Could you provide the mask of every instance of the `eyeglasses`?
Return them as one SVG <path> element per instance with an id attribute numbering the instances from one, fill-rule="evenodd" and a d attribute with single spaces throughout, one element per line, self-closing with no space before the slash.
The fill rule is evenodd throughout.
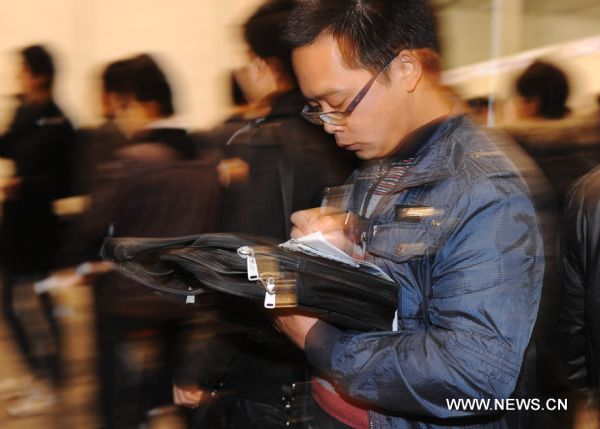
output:
<path id="1" fill-rule="evenodd" d="M 301 116 L 308 121 L 317 125 L 322 125 L 325 123 L 336 126 L 343 126 L 347 124 L 347 119 L 366 95 L 377 78 L 397 56 L 397 53 L 385 63 L 382 67 L 367 83 L 350 103 L 344 111 L 340 111 L 320 112 L 320 106 L 315 106 L 305 105 L 301 112 Z"/>

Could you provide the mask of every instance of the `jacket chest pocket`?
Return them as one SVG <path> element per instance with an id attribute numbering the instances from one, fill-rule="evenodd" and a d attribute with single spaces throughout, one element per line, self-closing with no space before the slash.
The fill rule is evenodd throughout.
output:
<path id="1" fill-rule="evenodd" d="M 423 261 L 425 257 L 435 253 L 435 238 L 442 222 L 431 218 L 427 218 L 414 221 L 402 221 L 371 226 L 369 233 L 370 238 L 367 244 L 367 251 L 375 257 L 384 259 L 386 265 L 390 265 L 389 269 L 399 286 L 398 305 L 398 325 L 400 329 L 421 329 L 425 327 L 424 310 L 424 298 L 423 294 L 427 284 L 430 280 L 427 276 Z"/>
<path id="2" fill-rule="evenodd" d="M 385 211 L 379 219 L 372 219 L 369 229 L 366 250 L 374 255 L 388 259 L 396 263 L 400 263 L 421 258 L 427 254 L 431 255 L 435 253 L 435 244 L 447 223 L 444 219 L 444 209 L 421 205 L 411 205 L 395 204 Z"/>
<path id="3" fill-rule="evenodd" d="M 389 260 L 397 263 L 401 263 L 420 258 L 424 256 L 430 249 L 430 235 L 428 226 L 421 222 L 416 223 L 410 222 L 395 222 L 390 224 L 373 225 L 370 229 L 368 234 L 367 251 L 372 254 Z"/>

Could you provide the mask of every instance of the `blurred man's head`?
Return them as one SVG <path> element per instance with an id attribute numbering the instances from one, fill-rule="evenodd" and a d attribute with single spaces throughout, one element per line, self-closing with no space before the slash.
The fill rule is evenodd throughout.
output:
<path id="1" fill-rule="evenodd" d="M 172 91 L 166 76 L 154 59 L 145 53 L 131 58 L 114 62 L 107 66 L 103 75 L 104 100 L 110 104 L 110 113 L 114 116 L 123 132 L 129 135 L 138 131 L 150 123 L 159 119 L 168 117 L 174 114 L 174 108 L 172 98 Z"/>
<path id="2" fill-rule="evenodd" d="M 488 97 L 481 96 L 468 99 L 465 102 L 468 108 L 471 117 L 474 123 L 481 125 L 487 125 L 489 107 L 492 100 Z"/>
<path id="3" fill-rule="evenodd" d="M 123 99 L 128 92 L 127 86 L 128 82 L 127 68 L 128 60 L 122 60 L 113 62 L 106 66 L 101 76 L 102 91 L 101 96 L 103 115 L 107 120 L 114 120 L 119 107 L 123 103 Z"/>
<path id="4" fill-rule="evenodd" d="M 304 117 L 316 123 L 323 122 L 326 131 L 334 134 L 339 145 L 355 152 L 361 159 L 382 158 L 394 152 L 405 137 L 417 128 L 435 118 L 447 113 L 447 104 L 443 103 L 438 83 L 440 68 L 439 45 L 434 15 L 424 0 L 300 0 L 292 13 L 288 25 L 286 35 L 293 49 L 292 60 L 299 84 L 308 102 Z M 333 111 L 338 113 L 331 115 L 318 115 Z"/>
<path id="5" fill-rule="evenodd" d="M 554 65 L 547 62 L 539 61 L 535 61 L 518 78 L 516 84 L 516 89 L 519 96 L 517 111 L 518 116 L 522 118 L 532 118 L 559 119 L 565 116 L 569 111 L 566 103 L 569 93 L 569 85 L 568 80 L 564 72 Z"/>
<path id="6" fill-rule="evenodd" d="M 25 48 L 20 51 L 21 61 L 21 68 L 19 74 L 21 89 L 22 94 L 26 100 L 32 100 L 38 98 L 49 98 L 53 84 L 55 72 L 54 62 L 50 54 L 46 48 L 40 45 L 33 45 Z"/>
<path id="7" fill-rule="evenodd" d="M 293 0 L 272 0 L 259 7 L 243 25 L 243 36 L 249 50 L 249 63 L 235 72 L 235 76 L 247 100 L 251 102 L 258 102 L 275 92 L 285 90 L 296 86 L 291 63 L 291 49 L 283 39 L 283 33 L 289 14 L 293 7 Z"/>

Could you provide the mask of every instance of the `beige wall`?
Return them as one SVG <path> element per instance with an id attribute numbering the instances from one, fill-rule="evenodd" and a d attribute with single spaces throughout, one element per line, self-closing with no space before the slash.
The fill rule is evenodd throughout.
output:
<path id="1" fill-rule="evenodd" d="M 440 34 L 444 58 L 444 64 L 446 68 L 451 68 L 488 60 L 491 55 L 491 16 L 489 11 L 458 8 L 451 8 L 446 10 L 442 10 L 438 17 L 440 24 Z"/>
<path id="2" fill-rule="evenodd" d="M 545 15 L 532 15 L 528 14 L 524 16 L 523 47 L 526 49 L 532 49 L 579 39 L 596 35 L 600 35 L 600 21 L 596 18 L 591 18 L 583 16 L 547 14 Z"/>
<path id="3" fill-rule="evenodd" d="M 236 38 L 236 27 L 260 0 L 54 0 L 50 1 L 32 0 L 0 0 L 0 106 L 0 126 L 7 123 L 12 104 L 11 94 L 15 94 L 15 58 L 12 54 L 14 49 L 33 43 L 43 42 L 49 45 L 58 59 L 59 73 L 56 86 L 57 98 L 74 120 L 80 124 L 94 123 L 97 119 L 97 72 L 107 62 L 129 54 L 148 52 L 156 54 L 173 82 L 182 119 L 191 126 L 209 126 L 224 115 L 227 101 L 224 95 L 226 89 L 225 72 L 238 62 L 242 50 Z"/>
<path id="4" fill-rule="evenodd" d="M 444 48 L 444 61 L 447 68 L 454 68 L 491 59 L 492 55 L 492 4 L 491 0 L 488 6 L 484 4 L 476 8 L 450 7 L 442 9 L 438 15 L 440 25 L 442 44 Z M 504 26 L 506 30 L 503 42 L 507 42 L 519 49 L 515 51 L 525 51 L 585 38 L 600 35 L 600 23 L 598 19 L 579 15 L 529 14 L 511 18 L 508 13 Z M 504 54 L 515 53 L 512 49 Z"/>

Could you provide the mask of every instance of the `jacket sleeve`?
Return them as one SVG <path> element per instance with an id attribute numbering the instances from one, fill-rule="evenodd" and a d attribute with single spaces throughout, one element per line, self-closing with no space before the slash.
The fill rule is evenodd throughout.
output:
<path id="1" fill-rule="evenodd" d="M 544 265 L 541 239 L 532 203 L 521 187 L 502 180 L 496 185 L 490 180 L 474 184 L 469 191 L 463 191 L 447 218 L 456 220 L 435 253 L 414 266 L 412 275 L 395 276 L 423 288 L 423 283 L 430 283 L 425 307 L 430 324 L 423 329 L 354 334 L 345 333 L 319 321 L 309 333 L 306 343 L 307 356 L 312 365 L 329 375 L 349 395 L 386 411 L 434 417 L 459 417 L 482 412 L 465 410 L 450 410 L 446 400 L 479 398 L 484 399 L 507 398 L 513 393 L 537 313 Z M 401 298 L 399 305 L 421 305 L 417 303 L 404 303 Z"/>
<path id="2" fill-rule="evenodd" d="M 37 139 L 39 143 L 22 164 L 23 172 L 22 176 L 21 191 L 22 198 L 28 198 L 55 199 L 64 197 L 69 195 L 72 166 L 72 153 L 74 145 L 74 134 L 70 125 L 49 125 L 41 128 L 32 139 Z"/>
<path id="3" fill-rule="evenodd" d="M 561 261 L 562 265 L 563 288 L 557 329 L 561 362 L 564 375 L 571 386 L 582 389 L 589 385 L 591 374 L 588 373 L 587 350 L 586 344 L 589 338 L 596 345 L 600 344 L 598 332 L 594 327 L 600 326 L 600 319 L 592 313 L 597 313 L 598 289 L 600 285 L 600 271 L 598 267 L 598 239 L 600 232 L 600 225 L 598 221 L 600 214 L 599 187 L 591 186 L 598 174 L 589 176 L 577 184 L 567 196 L 563 225 Z M 590 314 L 585 310 L 589 305 L 593 310 Z"/>

